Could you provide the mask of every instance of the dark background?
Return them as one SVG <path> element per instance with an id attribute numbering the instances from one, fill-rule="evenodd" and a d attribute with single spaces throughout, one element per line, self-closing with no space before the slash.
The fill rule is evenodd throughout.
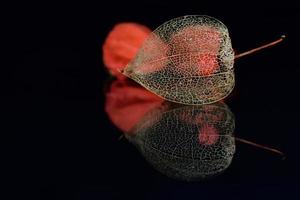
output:
<path id="1" fill-rule="evenodd" d="M 247 2 L 223 3 L 213 2 L 209 4 L 199 1 L 192 2 L 188 1 L 155 1 L 130 3 L 113 1 L 104 3 L 100 2 L 96 4 L 68 3 L 28 3 L 9 5 L 4 17 L 3 31 L 5 35 L 2 47 L 5 51 L 2 68 L 2 92 L 4 121 L 3 126 L 3 163 L 8 164 L 6 185 L 14 186 L 9 195 L 24 195 L 29 191 L 31 198 L 52 199 L 167 199 L 250 198 L 283 198 L 292 199 L 294 194 L 299 196 L 299 121 L 298 91 L 299 75 L 298 49 L 299 45 L 299 7 L 285 1 L 280 3 Z M 286 41 L 274 47 L 241 59 L 235 63 L 236 87 L 232 96 L 227 102 L 236 117 L 236 133 L 239 137 L 277 148 L 283 151 L 287 157 L 284 161 L 274 154 L 245 145 L 237 144 L 237 151 L 230 167 L 220 176 L 207 181 L 191 183 L 174 180 L 166 177 L 153 169 L 130 143 L 125 140 L 117 141 L 121 133 L 110 121 L 104 111 L 104 86 L 107 82 L 108 75 L 104 69 L 101 50 L 105 37 L 116 23 L 127 21 L 139 22 L 153 29 L 168 20 L 181 15 L 204 14 L 215 17 L 226 24 L 230 32 L 234 49 L 241 52 L 276 39 L 283 34 L 287 35 Z"/>

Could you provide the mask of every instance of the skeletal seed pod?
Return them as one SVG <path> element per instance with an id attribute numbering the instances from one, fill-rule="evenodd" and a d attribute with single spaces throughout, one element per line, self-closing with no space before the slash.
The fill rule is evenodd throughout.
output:
<path id="1" fill-rule="evenodd" d="M 123 74 L 136 81 L 149 90 L 161 97 L 167 100 L 183 104 L 196 105 L 209 104 L 221 100 L 231 93 L 234 87 L 234 72 L 233 68 L 234 60 L 234 55 L 228 31 L 225 25 L 217 19 L 207 16 L 192 15 L 176 18 L 164 23 L 151 33 L 149 38 L 145 41 L 134 60 L 129 63 L 123 72 Z"/>
<path id="2" fill-rule="evenodd" d="M 126 137 L 130 141 L 135 144 L 147 161 L 155 167 L 160 172 L 170 177 L 189 181 L 202 179 L 217 175 L 227 169 L 231 162 L 235 152 L 235 140 L 233 136 L 234 126 L 234 117 L 232 113 L 226 105 L 221 103 L 198 106 L 180 106 L 172 104 L 165 104 L 154 109 L 141 119 Z"/>

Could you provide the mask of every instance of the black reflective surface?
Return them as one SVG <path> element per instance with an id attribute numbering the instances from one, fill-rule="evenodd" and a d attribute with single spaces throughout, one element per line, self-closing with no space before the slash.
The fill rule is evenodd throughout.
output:
<path id="1" fill-rule="evenodd" d="M 236 3 L 241 8 L 200 4 L 171 4 L 162 2 L 142 3 L 129 5 L 123 2 L 117 9 L 115 3 L 86 6 L 80 5 L 42 6 L 38 9 L 15 9 L 16 14 L 11 19 L 10 27 L 12 39 L 8 41 L 7 52 L 12 53 L 7 59 L 9 76 L 2 78 L 7 86 L 3 91 L 5 123 L 5 149 L 4 154 L 10 170 L 8 185 L 12 182 L 23 188 L 30 185 L 31 194 L 42 199 L 204 199 L 212 198 L 236 199 L 278 198 L 295 199 L 299 192 L 299 98 L 297 94 L 299 90 L 298 43 L 299 31 L 297 27 L 300 21 L 297 8 L 289 4 L 279 5 L 259 4 L 243 5 Z M 272 48 L 239 60 L 235 63 L 236 85 L 234 92 L 225 102 L 235 116 L 235 136 L 281 150 L 287 155 L 285 160 L 273 153 L 236 142 L 236 149 L 231 163 L 223 173 L 216 177 L 194 182 L 188 182 L 168 177 L 153 168 L 132 144 L 124 138 L 119 140 L 122 133 L 110 120 L 104 110 L 105 102 L 105 88 L 109 83 L 101 58 L 101 47 L 108 32 L 114 24 L 123 21 L 136 21 L 153 28 L 171 18 L 187 14 L 207 14 L 218 18 L 227 25 L 231 35 L 234 49 L 241 52 L 276 38 L 284 33 L 288 36 L 285 42 Z M 14 188 L 11 194 L 19 194 L 19 187 Z"/>

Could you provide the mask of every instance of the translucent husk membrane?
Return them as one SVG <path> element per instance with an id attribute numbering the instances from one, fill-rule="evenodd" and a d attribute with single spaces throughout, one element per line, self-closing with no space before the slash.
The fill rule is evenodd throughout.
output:
<path id="1" fill-rule="evenodd" d="M 235 124 L 234 116 L 227 106 L 221 102 L 216 104 L 197 106 L 184 106 L 174 107 L 170 104 L 163 105 L 154 109 L 141 119 L 132 130 L 131 133 L 126 135 L 129 140 L 138 147 L 142 154 L 157 170 L 166 175 L 175 178 L 188 181 L 211 177 L 219 174 L 229 167 L 235 152 L 235 140 L 233 135 Z"/>
<path id="2" fill-rule="evenodd" d="M 233 68 L 234 60 L 234 55 L 227 27 L 217 19 L 207 16 L 191 15 L 193 16 L 185 16 L 173 19 L 163 24 L 153 31 L 149 37 L 144 43 L 134 60 L 128 64 L 123 73 L 157 95 L 167 100 L 179 103 L 193 105 L 199 105 L 212 103 L 221 100 L 231 93 L 234 87 L 234 72 Z"/>

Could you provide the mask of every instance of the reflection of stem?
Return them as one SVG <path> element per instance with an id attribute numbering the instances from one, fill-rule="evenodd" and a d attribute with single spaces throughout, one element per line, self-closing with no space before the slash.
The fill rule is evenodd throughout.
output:
<path id="1" fill-rule="evenodd" d="M 246 55 L 248 55 L 254 53 L 254 52 L 262 50 L 262 49 L 270 47 L 275 45 L 283 41 L 286 36 L 284 35 L 282 35 L 280 39 L 277 39 L 277 40 L 267 44 L 253 49 L 237 55 L 235 55 L 235 59 L 242 57 Z"/>
<path id="2" fill-rule="evenodd" d="M 118 140 L 119 142 L 122 138 L 123 140 L 124 135 L 123 134 L 119 136 Z"/>
<path id="3" fill-rule="evenodd" d="M 285 159 L 285 157 L 284 153 L 276 149 L 264 146 L 250 141 L 240 138 L 235 137 L 235 140 L 240 142 L 243 143 L 247 144 L 263 149 L 267 150 L 280 155 L 281 157 L 282 155 L 282 159 Z"/>

